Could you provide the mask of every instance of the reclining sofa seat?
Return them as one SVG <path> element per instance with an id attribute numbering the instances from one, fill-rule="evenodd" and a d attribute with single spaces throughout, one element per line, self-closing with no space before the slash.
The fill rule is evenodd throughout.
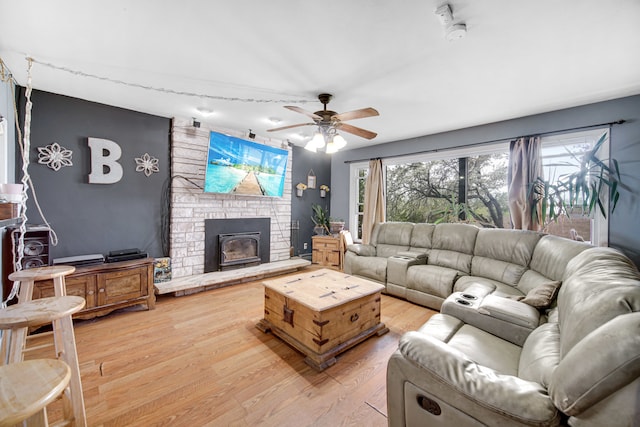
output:
<path id="1" fill-rule="evenodd" d="M 353 275 L 360 276 L 375 281 L 384 285 L 387 279 L 387 264 L 388 258 L 396 255 L 400 252 L 407 251 L 410 247 L 411 237 L 414 223 L 405 222 L 387 222 L 385 223 L 375 224 L 369 244 L 359 244 L 349 245 L 347 253 L 345 255 L 345 272 Z"/>
<path id="2" fill-rule="evenodd" d="M 387 397 L 389 426 L 429 425 L 434 426 L 514 426 L 518 425 L 537 426 L 631 426 L 640 421 L 640 274 L 631 261 L 613 248 L 589 248 L 576 255 L 566 266 L 557 299 L 557 306 L 552 309 L 547 322 L 534 329 L 521 347 L 447 314 L 435 314 L 418 331 L 408 332 L 401 338 L 398 349 L 389 360 L 387 370 Z M 560 263 L 551 263 L 556 267 L 560 270 Z"/>

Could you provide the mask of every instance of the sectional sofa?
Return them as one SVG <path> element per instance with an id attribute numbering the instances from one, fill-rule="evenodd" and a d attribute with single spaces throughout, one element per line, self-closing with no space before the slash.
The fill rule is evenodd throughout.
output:
<path id="1" fill-rule="evenodd" d="M 375 225 L 370 244 L 356 244 L 348 246 L 345 256 L 344 272 L 370 279 L 385 285 L 387 293 L 439 311 L 446 298 L 455 292 L 470 291 L 482 296 L 490 294 L 526 300 L 541 309 L 550 304 L 560 283 L 567 261 L 591 246 L 585 243 L 529 231 L 482 228 L 462 223 L 418 224 L 398 222 L 388 222 Z"/>
<path id="2" fill-rule="evenodd" d="M 389 426 L 559 426 L 640 426 L 640 273 L 628 258 L 615 249 L 592 247 L 586 244 L 533 232 L 476 228 L 465 224 L 422 224 L 389 223 L 376 225 L 370 245 L 350 246 L 345 259 L 345 271 L 387 284 L 387 292 L 441 311 L 416 330 L 401 336 L 398 349 L 390 358 L 387 368 L 387 404 Z"/>

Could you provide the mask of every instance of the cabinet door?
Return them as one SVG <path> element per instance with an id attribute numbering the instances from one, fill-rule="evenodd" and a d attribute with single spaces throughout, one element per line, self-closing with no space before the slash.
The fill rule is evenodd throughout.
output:
<path id="1" fill-rule="evenodd" d="M 340 262 L 340 255 L 338 251 L 327 250 L 324 254 L 325 257 L 324 262 L 325 265 L 335 266 L 339 266 Z"/>
<path id="2" fill-rule="evenodd" d="M 97 304 L 100 306 L 114 304 L 142 297 L 148 295 L 148 290 L 147 286 L 148 280 L 148 273 L 146 267 L 137 267 L 137 268 L 117 270 L 98 274 L 97 284 L 98 294 Z"/>
<path id="3" fill-rule="evenodd" d="M 86 302 L 84 309 L 92 308 L 96 306 L 96 279 L 95 275 L 74 276 L 76 277 L 67 276 L 65 279 L 66 291 L 67 295 L 74 296 L 79 296 L 85 298 Z M 34 288 L 33 299 L 51 297 L 55 296 L 53 282 L 53 280 L 47 280 L 35 282 Z"/>

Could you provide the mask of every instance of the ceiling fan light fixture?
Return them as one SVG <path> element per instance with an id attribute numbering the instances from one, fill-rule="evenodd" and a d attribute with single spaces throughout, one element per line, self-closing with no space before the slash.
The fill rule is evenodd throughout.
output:
<path id="1" fill-rule="evenodd" d="M 337 152 L 338 150 L 337 146 L 336 145 L 333 141 L 328 142 L 326 146 L 326 150 L 325 150 L 327 154 L 331 154 Z"/>
<path id="2" fill-rule="evenodd" d="M 313 141 L 314 140 L 309 140 L 305 146 L 304 149 L 315 153 L 316 151 L 317 153 L 317 149 Z"/>
<path id="3" fill-rule="evenodd" d="M 325 146 L 325 140 L 323 134 L 319 131 L 317 131 L 314 135 L 310 143 L 313 143 L 315 148 L 317 149 L 322 148 Z"/>
<path id="4" fill-rule="evenodd" d="M 335 146 L 337 150 L 339 150 L 345 147 L 347 143 L 347 142 L 340 134 L 336 134 L 333 138 L 332 141 Z"/>

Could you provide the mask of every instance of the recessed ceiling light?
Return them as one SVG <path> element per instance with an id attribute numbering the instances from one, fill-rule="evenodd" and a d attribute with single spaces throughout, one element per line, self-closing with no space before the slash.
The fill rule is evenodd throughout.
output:
<path id="1" fill-rule="evenodd" d="M 214 109 L 213 111 L 212 109 L 205 107 L 200 106 L 196 108 L 196 111 L 202 115 L 204 116 L 208 116 L 214 113 Z"/>

